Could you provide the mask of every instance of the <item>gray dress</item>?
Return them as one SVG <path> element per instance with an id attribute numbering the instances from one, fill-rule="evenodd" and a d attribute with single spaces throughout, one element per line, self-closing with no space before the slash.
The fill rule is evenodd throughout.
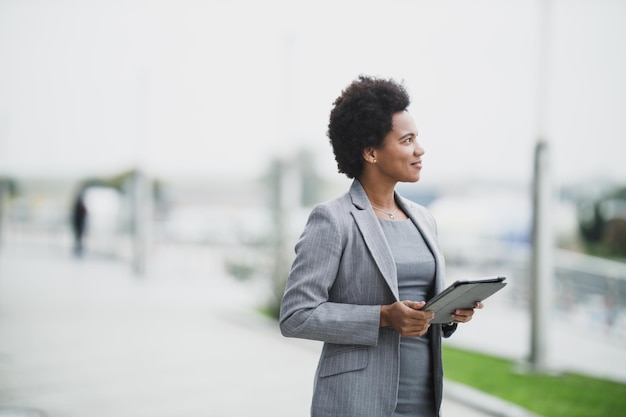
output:
<path id="1" fill-rule="evenodd" d="M 389 221 L 380 219 L 380 223 L 393 254 L 397 269 L 400 300 L 422 301 L 427 299 L 432 290 L 435 274 L 435 260 L 419 231 L 411 220 L 401 221 Z M 400 375 L 397 406 L 392 417 L 437 417 L 434 394 L 434 384 L 432 368 L 431 337 L 429 332 L 420 337 L 401 337 L 400 346 Z"/>

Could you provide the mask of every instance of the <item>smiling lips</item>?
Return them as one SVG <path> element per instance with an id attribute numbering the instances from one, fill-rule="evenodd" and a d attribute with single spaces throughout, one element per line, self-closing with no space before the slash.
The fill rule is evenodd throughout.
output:
<path id="1" fill-rule="evenodd" d="M 412 163 L 411 165 L 416 167 L 420 169 L 422 168 L 422 161 L 420 160 L 417 161 Z"/>

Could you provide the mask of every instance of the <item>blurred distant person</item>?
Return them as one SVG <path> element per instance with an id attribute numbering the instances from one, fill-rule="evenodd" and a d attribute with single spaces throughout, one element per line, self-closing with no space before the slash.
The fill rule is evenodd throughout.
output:
<path id="1" fill-rule="evenodd" d="M 280 326 L 283 335 L 322 341 L 324 345 L 317 370 L 311 410 L 312 417 L 356 416 L 361 417 L 438 417 L 442 398 L 443 370 L 441 352 L 441 338 L 450 336 L 458 325 L 472 319 L 474 309 L 456 310 L 447 324 L 431 324 L 434 312 L 421 310 L 426 300 L 440 292 L 444 285 L 444 260 L 438 241 L 435 221 L 426 208 L 406 199 L 395 192 L 397 182 L 417 182 L 420 178 L 424 149 L 417 140 L 418 133 L 414 119 L 407 110 L 411 101 L 403 85 L 392 80 L 361 76 L 344 89 L 331 109 L 328 133 L 339 171 L 354 180 L 348 192 L 336 199 L 317 205 L 312 211 L 296 247 L 296 254 L 281 303 Z M 476 303 L 474 308 L 482 308 L 482 303 Z"/>
<path id="2" fill-rule="evenodd" d="M 71 218 L 74 241 L 74 254 L 79 257 L 83 255 L 84 249 L 84 238 L 88 213 L 85 201 L 85 190 L 83 187 L 78 193 L 73 204 Z"/>

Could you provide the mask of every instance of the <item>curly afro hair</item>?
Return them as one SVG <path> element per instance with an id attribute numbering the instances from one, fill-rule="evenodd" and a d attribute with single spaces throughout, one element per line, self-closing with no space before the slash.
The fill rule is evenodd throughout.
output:
<path id="1" fill-rule="evenodd" d="M 377 148 L 382 146 L 385 137 L 392 129 L 392 117 L 395 113 L 406 110 L 410 103 L 410 98 L 403 84 L 390 79 L 384 79 L 361 75 L 343 90 L 340 96 L 334 101 L 330 116 L 327 134 L 333 149 L 339 173 L 343 173 L 349 178 L 359 178 L 364 166 L 363 151 L 369 147 Z"/>

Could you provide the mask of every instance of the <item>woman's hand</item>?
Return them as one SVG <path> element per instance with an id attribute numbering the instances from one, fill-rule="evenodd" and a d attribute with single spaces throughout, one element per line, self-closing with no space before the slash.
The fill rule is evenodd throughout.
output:
<path id="1" fill-rule="evenodd" d="M 388 305 L 381 306 L 380 327 L 387 327 L 391 326 L 403 336 L 420 336 L 426 333 L 430 325 L 430 321 L 434 316 L 434 312 L 421 310 L 426 302 L 401 301 Z"/>
<path id="2" fill-rule="evenodd" d="M 475 309 L 482 309 L 484 305 L 480 302 L 476 302 L 473 309 L 457 309 L 451 316 L 453 323 L 467 323 L 472 319 Z"/>

